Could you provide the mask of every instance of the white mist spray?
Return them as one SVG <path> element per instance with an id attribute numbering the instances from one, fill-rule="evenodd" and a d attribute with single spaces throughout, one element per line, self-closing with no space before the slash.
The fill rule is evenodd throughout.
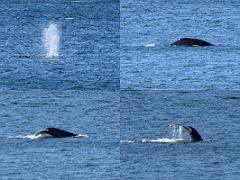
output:
<path id="1" fill-rule="evenodd" d="M 58 57 L 59 55 L 59 44 L 60 38 L 59 34 L 58 25 L 55 23 L 50 23 L 47 28 L 44 28 L 43 33 L 43 41 L 44 47 L 46 51 L 46 58 L 51 58 Z"/>
<path id="2" fill-rule="evenodd" d="M 172 133 L 172 137 L 176 139 L 183 139 L 183 132 L 182 134 L 183 130 L 182 126 L 175 125 L 171 125 L 171 126 L 173 129 Z"/>

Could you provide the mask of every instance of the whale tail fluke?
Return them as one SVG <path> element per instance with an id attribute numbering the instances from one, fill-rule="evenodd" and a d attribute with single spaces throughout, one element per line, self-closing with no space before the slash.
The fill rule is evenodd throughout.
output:
<path id="1" fill-rule="evenodd" d="M 179 124 L 176 124 L 172 125 L 169 126 L 173 127 L 182 127 L 186 130 L 188 131 L 189 135 L 190 138 L 192 142 L 200 141 L 204 141 L 203 140 L 201 136 L 196 129 L 190 126 Z"/>

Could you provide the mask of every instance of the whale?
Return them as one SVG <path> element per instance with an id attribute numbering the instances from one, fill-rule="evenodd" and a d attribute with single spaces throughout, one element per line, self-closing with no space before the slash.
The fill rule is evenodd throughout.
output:
<path id="1" fill-rule="evenodd" d="M 74 137 L 78 136 L 78 134 L 74 134 L 74 133 L 63 130 L 56 128 L 50 127 L 52 128 L 47 128 L 39 131 L 34 134 L 34 136 L 40 136 L 49 135 L 53 137 L 59 138 L 70 137 Z"/>
<path id="2" fill-rule="evenodd" d="M 176 41 L 169 45 L 174 46 L 210 46 L 214 45 L 206 41 L 198 39 L 188 38 L 182 38 Z"/>
<path id="3" fill-rule="evenodd" d="M 196 129 L 190 126 L 178 124 L 172 126 L 178 127 L 182 127 L 186 130 L 188 131 L 191 142 L 203 141 L 202 137 L 201 136 Z"/>
<path id="4" fill-rule="evenodd" d="M 182 127 L 188 131 L 189 135 L 190 138 L 192 142 L 201 141 L 203 141 L 202 137 L 200 135 L 196 129 L 190 126 L 182 125 Z"/>

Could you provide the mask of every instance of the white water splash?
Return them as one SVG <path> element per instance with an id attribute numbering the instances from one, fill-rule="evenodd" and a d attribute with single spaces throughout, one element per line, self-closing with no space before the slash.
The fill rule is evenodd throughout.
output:
<path id="1" fill-rule="evenodd" d="M 142 142 L 146 142 L 159 143 L 177 143 L 184 142 L 183 139 L 179 138 L 159 138 L 157 139 L 143 139 Z"/>
<path id="2" fill-rule="evenodd" d="M 142 142 L 146 142 L 159 143 L 182 143 L 186 142 L 183 137 L 183 130 L 182 126 L 172 125 L 169 126 L 172 128 L 172 137 L 170 138 L 165 138 L 149 139 L 143 139 Z"/>
<path id="3" fill-rule="evenodd" d="M 40 139 L 48 137 L 51 137 L 48 135 L 42 134 L 36 135 L 32 134 L 34 135 L 19 135 L 14 137 L 14 138 L 27 139 Z"/>
<path id="4" fill-rule="evenodd" d="M 132 140 L 120 140 L 120 143 L 127 143 L 125 144 L 132 143 L 136 143 L 136 141 Z"/>
<path id="5" fill-rule="evenodd" d="M 172 137 L 176 139 L 183 139 L 183 130 L 182 126 L 178 126 L 172 125 L 171 126 L 173 129 L 172 133 Z"/>
<path id="6" fill-rule="evenodd" d="M 122 140 L 119 142 L 124 143 L 185 143 L 189 142 L 185 140 L 183 136 L 183 127 L 180 125 L 170 125 L 170 126 L 172 129 L 172 137 L 170 138 L 145 138 L 141 140 Z"/>
<path id="7" fill-rule="evenodd" d="M 85 137 L 88 138 L 89 136 L 85 134 L 79 134 L 76 136 L 73 137 L 76 138 L 81 138 Z"/>
<path id="8" fill-rule="evenodd" d="M 44 47 L 46 51 L 46 58 L 51 58 L 58 57 L 59 55 L 59 45 L 60 37 L 58 27 L 59 26 L 55 23 L 50 23 L 47 28 L 44 28 L 43 33 L 43 39 L 42 37 Z"/>
<path id="9" fill-rule="evenodd" d="M 154 47 L 156 45 L 154 44 L 146 44 L 145 47 Z"/>
<path id="10" fill-rule="evenodd" d="M 44 134 L 44 133 L 37 135 L 35 134 L 37 133 L 30 135 L 20 135 L 13 137 L 9 137 L 11 138 L 26 139 L 37 139 L 50 138 L 54 138 L 54 137 L 48 134 Z M 85 134 L 79 134 L 73 137 L 71 138 L 88 138 L 89 136 Z"/>

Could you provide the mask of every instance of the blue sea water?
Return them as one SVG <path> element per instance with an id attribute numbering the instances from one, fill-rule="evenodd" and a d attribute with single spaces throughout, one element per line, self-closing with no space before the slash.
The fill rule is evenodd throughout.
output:
<path id="1" fill-rule="evenodd" d="M 240 24 L 239 19 L 240 1 L 180 0 L 172 1 L 160 0 L 130 1 L 121 1 L 120 30 L 120 86 L 121 90 L 120 117 L 120 140 L 120 169 L 121 179 L 180 179 L 226 179 L 230 180 L 239 179 L 239 147 L 238 139 L 239 135 L 239 117 L 240 111 L 239 96 L 240 80 L 239 82 L 240 68 L 240 39 Z M 183 124 L 195 127 L 203 137 L 203 142 L 191 143 L 171 143 L 173 133 L 170 124 Z M 170 44 L 183 37 L 197 38 L 207 41 L 215 45 L 208 47 L 171 47 Z M 183 132 L 185 138 L 189 136 L 187 132 Z"/>
<path id="2" fill-rule="evenodd" d="M 0 14 L 1 18 L 0 25 L 0 89 L 22 90 L 26 89 L 71 90 L 89 90 L 106 89 L 115 90 L 119 88 L 119 1 L 98 0 L 84 1 L 73 1 L 69 0 L 63 1 L 52 0 L 48 1 L 10 1 L 6 0 L 0 2 Z M 60 34 L 59 57 L 54 59 L 48 60 L 43 58 L 46 53 L 42 44 L 43 30 L 52 22 L 56 23 Z"/>
<path id="3" fill-rule="evenodd" d="M 240 63 L 239 59 L 240 53 L 240 24 L 239 20 L 240 16 L 240 1 L 194 0 L 177 0 L 173 1 L 163 0 L 153 0 L 139 1 L 130 0 L 126 1 L 121 1 L 121 16 L 120 20 L 121 26 L 120 32 L 121 62 L 120 66 L 121 72 L 121 89 L 139 90 L 166 89 L 178 89 L 182 90 L 189 89 L 197 90 L 202 89 L 212 90 L 219 89 L 239 89 L 240 83 L 239 79 L 240 71 Z M 196 38 L 205 40 L 215 45 L 210 47 L 173 47 L 169 46 L 172 42 L 184 37 Z M 150 44 L 154 44 L 154 47 L 145 47 Z"/>
<path id="4" fill-rule="evenodd" d="M 119 139 L 120 135 L 119 120 L 119 11 L 119 1 L 97 0 L 69 0 L 59 1 L 55 0 L 25 1 L 15 1 L 1 0 L 0 5 L 0 117 L 0 179 L 100 179 L 119 179 L 119 163 L 120 152 Z M 59 49 L 59 57 L 47 58 L 43 42 L 43 32 L 51 23 L 57 26 L 60 38 Z M 38 139 L 22 138 L 48 127 L 53 127 L 62 129 L 84 136 L 80 138 L 48 138 Z"/>
<path id="5" fill-rule="evenodd" d="M 107 0 L 66 0 L 14 1 L 1 0 L 0 5 L 0 110 L 0 179 L 133 179 L 239 179 L 239 146 L 238 142 L 239 132 L 240 96 L 239 87 L 240 42 L 239 1 L 182 0 L 170 1 L 163 0 L 127 1 Z M 172 138 L 172 132 L 168 125 L 177 123 L 191 125 L 198 130 L 205 141 L 197 143 L 180 143 L 144 142 L 145 139 Z M 59 57 L 47 58 L 42 40 L 44 29 L 51 23 L 57 24 L 60 38 Z M 20 138 L 34 133 L 47 127 L 55 127 L 82 135 L 82 138 L 48 138 L 38 139 Z M 206 40 L 216 45 L 211 47 L 170 47 L 169 44 L 182 37 L 191 37 Z"/>
<path id="6" fill-rule="evenodd" d="M 121 91 L 121 105 L 120 109 L 121 123 L 121 146 L 120 150 L 121 154 L 121 179 L 147 179 L 151 180 L 160 179 L 174 179 L 178 180 L 187 179 L 212 179 L 217 180 L 221 179 L 228 180 L 238 179 L 240 175 L 239 168 L 240 161 L 239 154 L 240 147 L 239 142 L 240 91 L 187 91 Z M 172 124 L 182 124 L 189 125 L 197 129 L 203 139 L 203 142 L 189 143 L 173 143 L 151 142 L 143 142 L 144 139 L 172 138 L 172 132 L 168 125 Z"/>

